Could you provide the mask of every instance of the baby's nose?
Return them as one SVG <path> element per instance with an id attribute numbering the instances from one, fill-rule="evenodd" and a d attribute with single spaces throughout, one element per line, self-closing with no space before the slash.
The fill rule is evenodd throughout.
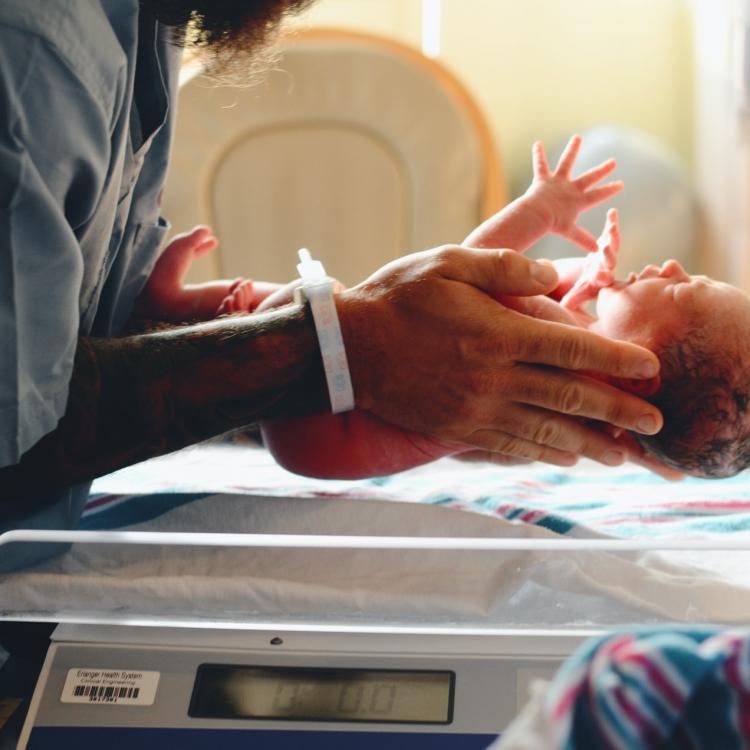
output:
<path id="1" fill-rule="evenodd" d="M 682 276 L 688 278 L 688 275 L 684 269 L 678 261 L 671 259 L 663 263 L 659 275 L 666 278 Z"/>

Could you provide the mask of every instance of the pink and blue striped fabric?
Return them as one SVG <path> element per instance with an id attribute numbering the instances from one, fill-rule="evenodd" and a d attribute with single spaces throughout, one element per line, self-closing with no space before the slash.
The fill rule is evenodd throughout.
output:
<path id="1" fill-rule="evenodd" d="M 363 499 L 434 504 L 542 527 L 560 534 L 579 536 L 600 535 L 619 538 L 652 538 L 734 533 L 750 530 L 750 474 L 722 480 L 688 479 L 682 482 L 668 482 L 633 465 L 609 470 L 587 461 L 568 471 L 544 465 L 509 467 L 468 463 L 447 459 L 394 476 L 355 481 L 310 479 L 293 475 L 278 467 L 263 449 L 232 446 L 208 446 L 135 466 L 96 481 L 83 523 L 84 528 L 113 528 L 143 522 L 179 506 L 220 492 L 289 497 L 320 497 L 352 500 Z"/>
<path id="2" fill-rule="evenodd" d="M 750 747 L 750 631 L 680 630 L 670 629 L 616 633 L 587 643 L 561 668 L 545 696 L 543 708 L 555 736 L 555 747 L 561 750 L 743 750 Z"/>

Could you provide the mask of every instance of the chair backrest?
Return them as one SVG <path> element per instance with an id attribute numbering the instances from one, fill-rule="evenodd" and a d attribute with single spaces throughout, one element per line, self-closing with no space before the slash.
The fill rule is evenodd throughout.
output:
<path id="1" fill-rule="evenodd" d="M 200 223 L 209 223 L 221 240 L 221 250 L 198 266 L 191 280 L 241 276 L 283 282 L 295 277 L 296 250 L 303 245 L 325 262 L 328 272 L 348 284 L 358 282 L 386 262 L 404 253 L 442 244 L 459 242 L 478 222 L 504 204 L 505 192 L 497 155 L 487 125 L 468 93 L 445 67 L 400 43 L 365 34 L 318 29 L 287 37 L 280 69 L 273 70 L 263 84 L 246 90 L 215 87 L 195 77 L 181 89 L 175 148 L 164 198 L 164 212 L 178 232 Z"/>

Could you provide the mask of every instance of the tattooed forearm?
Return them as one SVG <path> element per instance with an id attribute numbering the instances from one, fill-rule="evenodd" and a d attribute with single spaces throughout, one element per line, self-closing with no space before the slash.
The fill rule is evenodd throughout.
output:
<path id="1" fill-rule="evenodd" d="M 314 327 L 306 308 L 291 306 L 260 315 L 230 317 L 203 324 L 117 339 L 81 339 L 79 343 L 66 412 L 57 428 L 26 453 L 18 465 L 0 469 L 0 510 L 3 503 L 78 483 L 146 458 L 160 455 L 263 419 L 309 413 L 330 408 Z"/>

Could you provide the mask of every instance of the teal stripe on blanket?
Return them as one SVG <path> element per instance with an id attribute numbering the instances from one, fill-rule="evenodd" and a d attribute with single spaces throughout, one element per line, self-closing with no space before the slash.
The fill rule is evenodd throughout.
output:
<path id="1" fill-rule="evenodd" d="M 121 502 L 116 499 L 109 505 L 102 507 L 96 507 L 96 501 L 108 497 L 104 495 L 91 495 L 87 508 L 81 520 L 79 528 L 83 530 L 108 530 L 121 528 L 150 521 L 174 509 L 195 501 L 210 497 L 213 493 L 158 493 L 123 497 Z"/>
<path id="2" fill-rule="evenodd" d="M 292 475 L 277 466 L 265 451 L 224 445 L 200 447 L 132 467 L 95 481 L 94 491 L 108 496 L 92 499 L 85 522 L 88 528 L 117 528 L 157 517 L 179 505 L 216 494 L 235 493 L 258 496 L 313 497 L 411 502 L 435 505 L 504 518 L 514 523 L 533 525 L 564 535 L 603 535 L 618 538 L 646 537 L 652 539 L 678 535 L 724 534 L 750 531 L 750 473 L 713 481 L 690 479 L 676 483 L 668 482 L 638 467 L 625 466 L 610 470 L 583 460 L 577 468 L 565 471 L 543 465 L 504 467 L 488 464 L 468 464 L 448 459 L 398 475 L 366 480 L 318 480 Z"/>

